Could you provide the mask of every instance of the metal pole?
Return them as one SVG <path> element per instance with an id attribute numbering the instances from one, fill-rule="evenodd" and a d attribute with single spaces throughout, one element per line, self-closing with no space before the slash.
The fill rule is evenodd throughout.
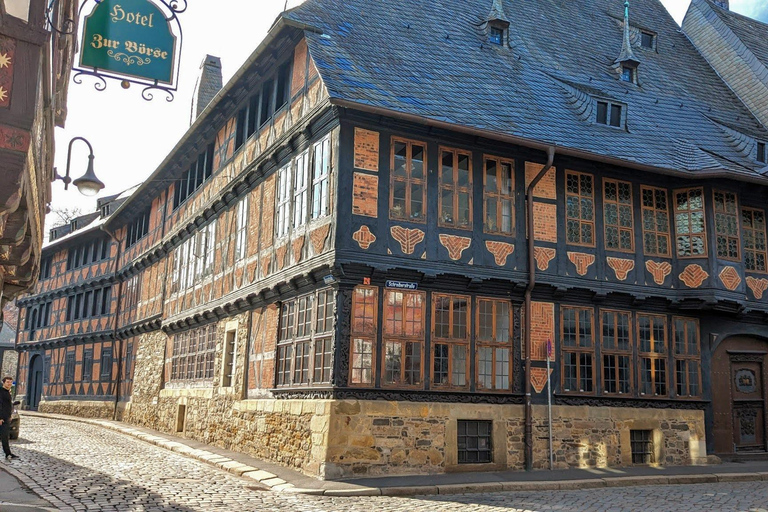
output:
<path id="1" fill-rule="evenodd" d="M 552 342 L 550 338 L 547 344 L 547 381 L 548 413 L 548 423 L 549 445 L 549 466 L 550 470 L 553 470 L 553 448 L 552 425 L 552 404 L 551 397 L 552 399 L 550 372 L 550 363 L 552 351 Z"/>

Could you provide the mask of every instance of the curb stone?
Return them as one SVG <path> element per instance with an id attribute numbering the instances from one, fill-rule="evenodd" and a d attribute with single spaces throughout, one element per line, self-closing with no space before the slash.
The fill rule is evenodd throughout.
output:
<path id="1" fill-rule="evenodd" d="M 57 498 L 43 488 L 33 480 L 23 473 L 13 468 L 6 464 L 2 469 L 20 481 L 40 498 L 46 501 L 55 508 L 37 507 L 53 511 L 75 511 L 75 509 Z"/>

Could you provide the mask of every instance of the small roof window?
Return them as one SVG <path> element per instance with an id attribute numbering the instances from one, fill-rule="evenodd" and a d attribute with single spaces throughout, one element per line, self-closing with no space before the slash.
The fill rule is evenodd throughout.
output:
<path id="1" fill-rule="evenodd" d="M 655 34 L 651 33 L 652 32 L 641 31 L 640 46 L 644 48 L 653 49 L 655 46 Z"/>
<path id="2" fill-rule="evenodd" d="M 605 101 L 597 101 L 597 105 L 596 122 L 599 124 L 608 125 L 614 127 L 621 127 L 622 111 L 622 105 Z"/>
<path id="3" fill-rule="evenodd" d="M 504 41 L 504 29 L 499 26 L 490 26 L 489 41 L 490 43 L 498 45 L 503 45 Z"/>
<path id="4" fill-rule="evenodd" d="M 632 67 L 633 66 L 623 65 L 621 71 L 621 80 L 627 82 L 632 83 L 636 83 L 636 68 Z"/>
<path id="5" fill-rule="evenodd" d="M 758 162 L 767 163 L 768 159 L 768 155 L 766 153 L 766 142 L 757 142 L 757 153 L 756 157 Z"/>

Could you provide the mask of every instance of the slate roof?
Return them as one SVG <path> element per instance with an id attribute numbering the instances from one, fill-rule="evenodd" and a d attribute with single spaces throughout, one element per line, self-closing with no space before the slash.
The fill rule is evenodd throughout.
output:
<path id="1" fill-rule="evenodd" d="M 672 172 L 726 174 L 743 179 L 762 179 L 761 166 L 733 144 L 734 135 L 721 127 L 752 137 L 767 138 L 768 134 L 695 49 L 658 0 L 631 0 L 630 12 L 633 51 L 640 61 L 637 85 L 621 82 L 613 64 L 622 49 L 624 3 L 618 0 L 503 0 L 503 9 L 510 22 L 509 47 L 489 44 L 482 27 L 494 0 L 411 0 L 407 2 L 374 0 L 309 0 L 282 16 L 318 29 L 305 31 L 310 51 L 333 102 L 354 103 L 361 108 L 414 116 L 438 122 L 570 149 L 577 153 L 611 158 Z M 594 123 L 592 97 L 611 99 L 628 105 L 625 130 Z M 656 33 L 656 50 L 639 48 L 639 28 Z"/>
<path id="2" fill-rule="evenodd" d="M 731 12 L 708 0 L 692 0 L 686 13 L 682 26 L 684 32 L 690 39 L 702 55 L 730 88 L 741 98 L 743 102 L 764 126 L 768 128 L 768 25 Z M 750 149 L 756 154 L 754 142 Z"/>
<path id="3" fill-rule="evenodd" d="M 761 62 L 764 66 L 768 67 L 768 25 L 759 21 L 719 7 L 712 2 L 708 2 L 712 7 L 715 13 L 731 30 L 741 41 Z"/>

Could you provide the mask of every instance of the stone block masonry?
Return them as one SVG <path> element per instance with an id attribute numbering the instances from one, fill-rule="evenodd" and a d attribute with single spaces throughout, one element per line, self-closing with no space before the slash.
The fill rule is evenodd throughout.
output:
<path id="1" fill-rule="evenodd" d="M 329 442 L 325 475 L 328 479 L 361 476 L 423 474 L 458 471 L 515 469 L 522 470 L 524 466 L 524 407 L 516 405 L 418 403 L 373 401 L 333 401 L 330 406 Z M 662 465 L 688 465 L 706 463 L 704 411 L 626 408 L 555 406 L 553 410 L 554 469 L 628 466 L 632 464 L 630 430 L 650 430 L 653 435 L 653 462 Z M 458 463 L 457 420 L 492 420 L 492 463 L 471 465 Z M 548 469 L 549 463 L 547 412 L 545 406 L 534 406 L 534 469 Z"/>

